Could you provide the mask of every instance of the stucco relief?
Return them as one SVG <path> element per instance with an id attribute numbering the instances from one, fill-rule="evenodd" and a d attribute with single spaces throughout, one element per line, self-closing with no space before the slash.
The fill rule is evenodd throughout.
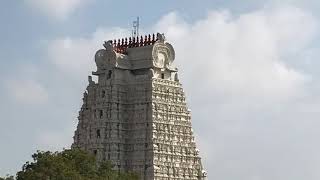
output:
<path id="1" fill-rule="evenodd" d="M 171 45 L 168 43 L 162 44 L 164 43 L 155 43 L 153 47 L 152 54 L 154 66 L 161 69 L 167 69 L 169 70 L 174 69 L 172 66 L 173 60 L 174 62 L 175 55 L 174 51 Z"/>

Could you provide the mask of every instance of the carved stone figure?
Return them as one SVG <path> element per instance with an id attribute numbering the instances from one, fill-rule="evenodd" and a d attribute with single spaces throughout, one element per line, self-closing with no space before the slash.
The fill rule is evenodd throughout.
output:
<path id="1" fill-rule="evenodd" d="M 112 51 L 113 49 L 112 40 L 108 40 L 110 41 L 105 41 L 103 45 L 106 49 L 108 51 Z"/>
<path id="2" fill-rule="evenodd" d="M 165 41 L 165 37 L 164 34 L 158 33 L 157 32 L 157 37 L 158 41 L 163 43 Z"/>

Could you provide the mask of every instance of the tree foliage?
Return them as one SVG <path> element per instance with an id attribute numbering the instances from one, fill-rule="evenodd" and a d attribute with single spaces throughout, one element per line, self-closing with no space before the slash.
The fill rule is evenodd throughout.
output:
<path id="1" fill-rule="evenodd" d="M 22 170 L 17 173 L 17 180 L 138 180 L 139 178 L 136 174 L 129 172 L 120 172 L 112 169 L 112 165 L 108 162 L 102 162 L 98 163 L 93 155 L 78 149 L 73 149 L 71 150 L 65 150 L 61 152 L 55 152 L 53 153 L 48 151 L 46 152 L 39 151 L 32 155 L 33 162 L 26 162 L 23 166 Z"/>

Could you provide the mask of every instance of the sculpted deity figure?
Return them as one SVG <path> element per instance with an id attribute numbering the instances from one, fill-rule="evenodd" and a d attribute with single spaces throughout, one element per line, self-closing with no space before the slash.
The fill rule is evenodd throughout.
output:
<path id="1" fill-rule="evenodd" d="M 164 34 L 158 33 L 157 32 L 157 37 L 158 41 L 163 42 L 165 41 L 165 37 Z"/>
<path id="2" fill-rule="evenodd" d="M 112 40 L 108 40 L 110 41 L 105 41 L 103 45 L 106 49 L 108 51 L 112 51 L 113 49 Z"/>

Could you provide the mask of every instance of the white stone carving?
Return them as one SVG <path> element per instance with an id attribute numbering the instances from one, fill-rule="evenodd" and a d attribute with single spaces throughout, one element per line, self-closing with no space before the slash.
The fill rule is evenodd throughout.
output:
<path id="1" fill-rule="evenodd" d="M 175 55 L 174 51 L 172 47 L 169 43 L 156 43 L 153 48 L 152 53 L 153 58 L 154 62 L 154 66 L 161 69 L 165 68 L 169 70 L 175 70 L 174 66 L 173 68 L 172 66 L 173 60 L 174 62 Z"/>

